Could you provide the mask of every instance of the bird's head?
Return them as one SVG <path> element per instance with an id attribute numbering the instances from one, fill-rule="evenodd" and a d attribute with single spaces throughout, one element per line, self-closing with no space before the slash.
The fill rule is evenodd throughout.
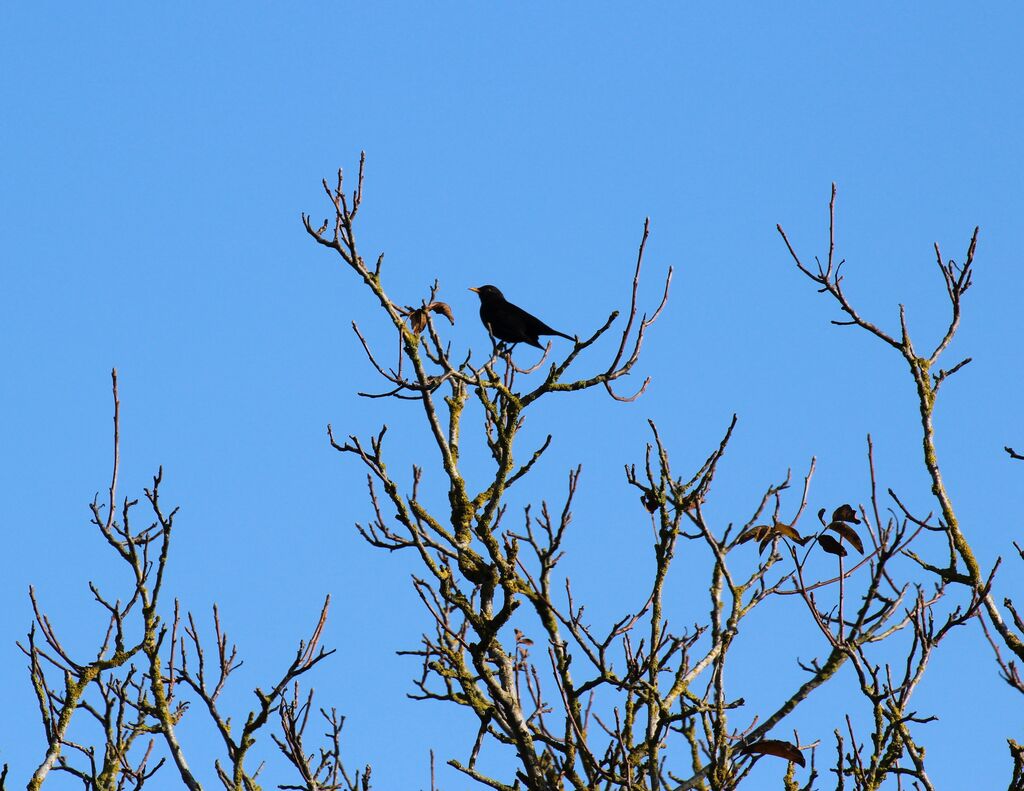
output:
<path id="1" fill-rule="evenodd" d="M 485 285 L 477 287 L 471 287 L 469 290 L 478 294 L 482 302 L 497 300 L 504 300 L 502 292 L 496 287 L 492 285 Z"/>

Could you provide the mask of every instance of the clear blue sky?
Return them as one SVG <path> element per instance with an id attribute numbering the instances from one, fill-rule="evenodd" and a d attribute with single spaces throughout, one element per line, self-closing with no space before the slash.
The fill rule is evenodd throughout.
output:
<path id="1" fill-rule="evenodd" d="M 427 786 L 427 750 L 465 759 L 475 729 L 464 713 L 403 698 L 418 667 L 393 652 L 414 646 L 426 622 L 408 583 L 413 558 L 373 552 L 351 528 L 369 515 L 359 468 L 329 450 L 323 427 L 366 434 L 386 420 L 408 438 L 395 463 L 433 457 L 411 409 L 357 399 L 353 391 L 377 386 L 348 327 L 352 318 L 375 331 L 373 307 L 347 270 L 304 235 L 298 213 L 327 216 L 319 179 L 368 155 L 362 251 L 386 251 L 386 275 L 397 297 L 417 301 L 435 277 L 457 314 L 453 343 L 480 349 L 486 342 L 468 286 L 489 282 L 566 332 L 584 332 L 622 302 L 644 216 L 653 218 L 645 296 L 654 299 L 656 272 L 677 267 L 668 314 L 652 333 L 642 368 L 654 377 L 648 396 L 629 406 L 592 395 L 540 404 L 530 424 L 537 435 L 557 427 L 557 439 L 528 495 L 557 497 L 568 467 L 585 462 L 568 567 L 599 623 L 633 607 L 650 549 L 643 515 L 622 479 L 622 464 L 642 459 L 646 418 L 658 420 L 680 469 L 703 459 L 735 410 L 741 417 L 712 513 L 719 522 L 744 521 L 765 485 L 819 457 L 812 507 L 866 499 L 865 434 L 874 433 L 881 481 L 928 511 L 910 383 L 897 356 L 862 334 L 828 325 L 836 311 L 795 274 L 774 229 L 779 221 L 806 254 L 824 251 L 828 184 L 839 184 L 839 251 L 849 260 L 847 288 L 866 313 L 891 330 L 901 300 L 918 335 L 930 338 L 946 315 L 930 245 L 960 259 L 975 223 L 983 229 L 958 352 L 976 361 L 947 386 L 938 417 L 941 460 L 967 532 L 988 563 L 1019 539 L 1024 467 L 1011 465 L 1000 448 L 1024 441 L 1021 411 L 1022 85 L 1024 14 L 1015 3 L 871 5 L 841 12 L 820 3 L 753 4 L 710 10 L 692 5 L 378 3 L 103 5 L 5 3 L 0 11 L 0 309 L 1 519 L 5 535 L 0 563 L 0 754 L 19 781 L 41 757 L 42 734 L 16 640 L 31 622 L 26 590 L 32 582 L 71 644 L 85 649 L 98 621 L 85 581 L 99 578 L 113 591 L 112 562 L 89 529 L 87 504 L 109 477 L 109 368 L 118 366 L 122 379 L 124 494 L 136 494 L 163 463 L 166 498 L 181 505 L 170 592 L 203 616 L 214 599 L 247 660 L 230 700 L 238 707 L 285 662 L 328 591 L 335 599 L 326 639 L 340 651 L 313 679 L 321 699 L 345 712 L 349 761 L 373 763 L 381 790 Z M 941 788 L 995 788 L 1008 781 L 1007 736 L 1020 737 L 1021 702 L 998 679 L 973 627 L 940 648 L 917 707 L 943 717 L 921 733 Z M 738 662 L 734 687 L 756 713 L 790 685 L 794 663 L 825 651 L 799 607 L 788 601 L 754 630 Z M 802 737 L 830 740 L 846 704 L 841 689 L 811 701 L 797 720 Z M 678 594 L 675 622 L 694 622 L 707 611 L 700 582 L 697 599 Z M 208 731 L 194 730 L 192 759 L 212 786 Z M 998 592 L 1022 595 L 1019 564 L 1007 559 Z M 442 773 L 445 791 L 465 785 Z"/>

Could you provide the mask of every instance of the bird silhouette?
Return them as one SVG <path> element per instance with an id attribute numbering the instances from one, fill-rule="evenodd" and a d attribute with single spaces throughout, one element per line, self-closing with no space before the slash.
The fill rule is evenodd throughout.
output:
<path id="1" fill-rule="evenodd" d="M 537 341 L 540 335 L 556 335 L 575 342 L 575 338 L 552 328 L 536 317 L 506 300 L 501 291 L 493 285 L 485 285 L 469 289 L 478 294 L 481 301 L 480 312 L 480 319 L 493 337 L 504 343 L 513 345 L 522 342 L 540 349 L 545 348 Z"/>

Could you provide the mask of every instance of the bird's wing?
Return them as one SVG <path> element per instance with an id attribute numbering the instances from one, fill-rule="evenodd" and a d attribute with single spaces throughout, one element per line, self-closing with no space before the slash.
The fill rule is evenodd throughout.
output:
<path id="1" fill-rule="evenodd" d="M 542 335 L 556 335 L 571 340 L 576 340 L 573 338 L 552 328 L 541 320 L 519 307 L 511 303 L 507 303 L 509 319 L 531 336 Z"/>

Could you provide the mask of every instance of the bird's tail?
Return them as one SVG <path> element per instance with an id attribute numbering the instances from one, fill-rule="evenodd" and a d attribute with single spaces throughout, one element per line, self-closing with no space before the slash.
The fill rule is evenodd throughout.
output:
<path id="1" fill-rule="evenodd" d="M 564 333 L 559 331 L 553 331 L 552 335 L 553 334 L 558 336 L 569 340 L 574 342 L 574 343 L 578 341 L 578 338 Z"/>

